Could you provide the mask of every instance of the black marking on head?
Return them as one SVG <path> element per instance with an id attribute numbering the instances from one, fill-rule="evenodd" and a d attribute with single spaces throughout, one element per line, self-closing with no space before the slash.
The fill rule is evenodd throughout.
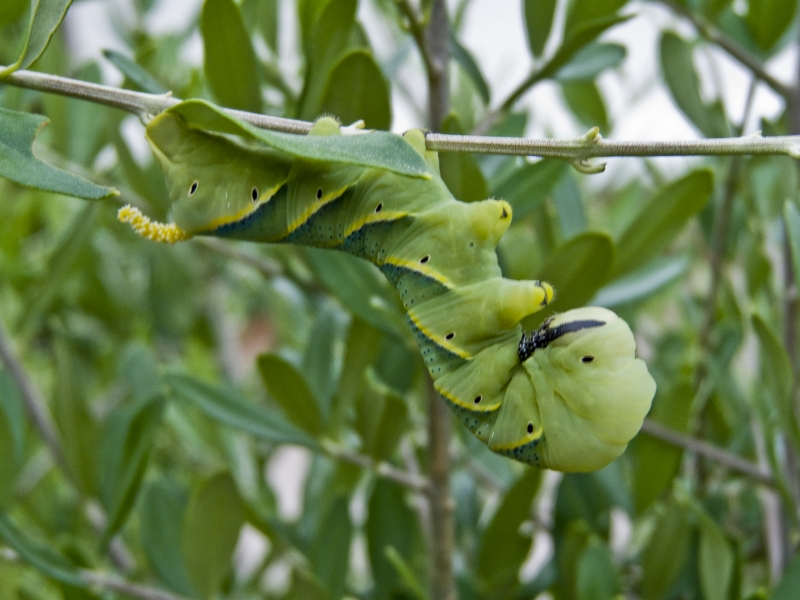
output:
<path id="1" fill-rule="evenodd" d="M 374 212 L 377 213 L 381 212 L 381 211 L 383 207 L 383 203 L 379 203 L 376 207 Z"/>
<path id="2" fill-rule="evenodd" d="M 323 192 L 322 188 L 318 188 L 316 195 L 316 196 L 318 200 L 322 198 Z"/>
<path id="3" fill-rule="evenodd" d="M 456 335 L 455 332 L 449 332 L 444 336 L 446 340 L 452 340 L 455 336 Z"/>
<path id="4" fill-rule="evenodd" d="M 581 362 L 586 363 L 591 363 L 594 359 L 595 357 L 590 355 L 586 355 L 581 358 Z"/>
<path id="5" fill-rule="evenodd" d="M 257 202 L 259 198 L 259 192 L 257 187 L 254 187 L 251 192 L 251 197 L 253 201 L 253 202 Z"/>
<path id="6" fill-rule="evenodd" d="M 474 404 L 479 404 L 482 400 L 482 395 L 477 395 L 473 401 Z"/>
<path id="7" fill-rule="evenodd" d="M 544 291 L 544 296 L 542 301 L 539 306 L 547 306 L 549 301 L 548 296 L 547 290 L 546 289 L 540 280 L 537 280 L 533 282 L 535 285 Z"/>
<path id="8" fill-rule="evenodd" d="M 506 219 L 508 216 L 508 212 L 504 206 L 502 209 L 501 218 L 501 220 Z"/>
<path id="9" fill-rule="evenodd" d="M 428 262 L 430 259 L 431 258 L 430 255 L 424 255 L 419 261 L 420 264 L 424 264 Z"/>
<path id="10" fill-rule="evenodd" d="M 189 197 L 193 196 L 196 192 L 198 188 L 199 183 L 198 181 L 194 181 L 191 185 L 188 194 Z"/>
<path id="11" fill-rule="evenodd" d="M 529 422 L 527 425 L 527 429 L 526 429 L 528 434 L 532 434 L 534 430 L 534 427 L 532 422 Z"/>
<path id="12" fill-rule="evenodd" d="M 550 318 L 543 322 L 539 329 L 533 331 L 528 334 L 523 333 L 518 346 L 518 355 L 521 362 L 525 361 L 533 354 L 535 350 L 546 348 L 551 342 L 568 333 L 576 332 L 583 329 L 601 326 L 607 324 L 603 321 L 595 320 L 580 320 L 565 322 L 553 328 L 549 328 L 553 318 Z"/>

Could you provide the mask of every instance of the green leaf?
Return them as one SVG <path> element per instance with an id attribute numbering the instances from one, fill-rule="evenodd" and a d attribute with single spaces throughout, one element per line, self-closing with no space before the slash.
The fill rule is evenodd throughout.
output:
<path id="1" fill-rule="evenodd" d="M 37 0 L 33 10 L 30 27 L 21 55 L 16 62 L 3 69 L 0 69 L 0 80 L 19 69 L 27 69 L 40 57 L 47 47 L 54 33 L 60 25 L 73 1 L 71 0 Z M 5 130 L 4 126 L 0 125 L 0 131 Z M 0 155 L 0 163 L 5 161 Z"/>
<path id="2" fill-rule="evenodd" d="M 528 43 L 531 53 L 537 58 L 541 56 L 551 31 L 556 4 L 556 0 L 524 0 L 523 4 Z"/>
<path id="3" fill-rule="evenodd" d="M 762 50 L 767 51 L 773 48 L 793 22 L 797 3 L 790 0 L 749 0 L 747 13 L 745 17 L 745 21 L 755 41 Z"/>
<path id="4" fill-rule="evenodd" d="M 366 384 L 363 375 L 366 371 L 376 360 L 380 346 L 382 334 L 379 330 L 358 317 L 354 317 L 351 322 L 347 337 L 346 348 L 339 380 L 337 393 L 334 399 L 334 417 L 338 426 L 345 421 L 350 410 L 363 392 Z"/>
<path id="5" fill-rule="evenodd" d="M 530 517 L 532 502 L 541 482 L 541 470 L 528 468 L 507 492 L 495 514 L 481 536 L 478 554 L 478 573 L 488 590 L 500 586 L 507 585 L 517 580 L 517 573 L 529 550 L 531 543 L 530 537 L 523 536 L 518 531 L 523 522 Z"/>
<path id="6" fill-rule="evenodd" d="M 622 234 L 617 242 L 617 258 L 613 276 L 616 277 L 640 268 L 658 255 L 685 226 L 688 221 L 702 210 L 710 198 L 713 188 L 713 177 L 709 170 L 697 170 L 665 187 L 652 198 Z"/>
<path id="7" fill-rule="evenodd" d="M 506 199 L 512 206 L 514 219 L 520 219 L 540 206 L 547 198 L 569 168 L 569 164 L 564 161 L 553 159 L 543 159 L 533 163 L 527 163 L 502 182 L 493 192 L 496 197 Z"/>
<path id="8" fill-rule="evenodd" d="M 563 237 L 568 239 L 580 233 L 586 229 L 588 224 L 581 192 L 575 177 L 571 175 L 560 180 L 553 190 L 553 201 L 557 210 L 559 223 Z"/>
<path id="9" fill-rule="evenodd" d="M 491 93 L 488 85 L 480 70 L 480 68 L 471 53 L 465 47 L 461 45 L 451 30 L 450 47 L 450 53 L 453 59 L 457 62 L 472 81 L 478 93 L 485 104 L 489 105 L 491 98 Z"/>
<path id="10" fill-rule="evenodd" d="M 366 127 L 381 130 L 389 129 L 392 119 L 390 91 L 389 86 L 370 52 L 365 50 L 355 50 L 345 55 L 333 68 L 328 79 L 319 109 L 321 113 L 334 115 L 346 124 L 354 123 L 360 119 L 364 120 Z"/>
<path id="11" fill-rule="evenodd" d="M 619 590 L 619 574 L 610 548 L 596 537 L 592 539 L 578 561 L 576 586 L 579 600 L 608 600 L 616 596 Z"/>
<path id="12" fill-rule="evenodd" d="M 357 407 L 356 421 L 355 425 L 363 444 L 363 451 L 371 456 L 376 460 L 385 460 L 392 454 L 408 427 L 408 410 L 403 398 L 378 378 L 372 369 L 368 369 L 365 377 L 367 386 Z"/>
<path id="13" fill-rule="evenodd" d="M 258 73 L 257 59 L 238 7 L 232 0 L 205 0 L 201 16 L 200 27 L 204 45 L 204 70 L 207 81 L 216 98 L 224 105 L 228 107 L 257 113 L 261 111 L 262 101 Z"/>
<path id="14" fill-rule="evenodd" d="M 258 359 L 258 368 L 263 382 L 270 394 L 278 403 L 292 422 L 314 436 L 319 436 L 322 430 L 322 421 L 319 406 L 303 376 L 297 371 L 295 367 L 279 356 L 274 354 L 262 354 Z"/>
<path id="15" fill-rule="evenodd" d="M 666 508 L 657 520 L 648 545 L 643 552 L 641 562 L 643 573 L 641 584 L 641 596 L 643 600 L 661 600 L 670 589 L 687 562 L 692 533 L 686 509 L 673 501 Z"/>
<path id="16" fill-rule="evenodd" d="M 728 600 L 735 564 L 735 557 L 730 543 L 722 531 L 710 518 L 700 520 L 700 531 L 698 565 L 701 586 L 704 600 Z"/>
<path id="17" fill-rule="evenodd" d="M 140 91 L 152 94 L 162 94 L 170 91 L 158 81 L 145 69 L 138 64 L 132 59 L 114 50 L 109 49 L 105 49 L 101 52 L 110 62 L 116 66 L 134 87 Z"/>
<path id="18" fill-rule="evenodd" d="M 632 304 L 644 300 L 674 282 L 686 272 L 690 261 L 685 257 L 676 257 L 672 258 L 657 258 L 641 269 L 627 276 L 618 279 L 600 289 L 596 295 L 588 304 L 594 306 L 613 307 Z"/>
<path id="19" fill-rule="evenodd" d="M 345 590 L 345 584 L 348 573 L 351 540 L 353 533 L 353 527 L 349 512 L 349 499 L 345 496 L 340 494 L 330 504 L 320 523 L 315 535 L 309 556 L 314 572 L 329 593 L 331 598 L 343 598 Z"/>
<path id="20" fill-rule="evenodd" d="M 366 531 L 369 559 L 375 584 L 374 597 L 380 599 L 397 597 L 405 591 L 403 583 L 386 553 L 390 547 L 404 562 L 413 559 L 415 538 L 418 526 L 415 513 L 410 509 L 405 500 L 406 489 L 388 480 L 379 478 L 375 481 L 375 485 L 369 500 Z"/>
<path id="21" fill-rule="evenodd" d="M 311 331 L 303 359 L 302 368 L 304 378 L 318 405 L 322 421 L 327 422 L 330 415 L 332 398 L 336 389 L 335 370 L 337 356 L 336 351 L 340 342 L 342 329 L 341 311 L 335 309 L 332 302 L 326 302 L 318 313 Z"/>
<path id="22" fill-rule="evenodd" d="M 576 81 L 561 84 L 562 92 L 569 108 L 582 124 L 588 128 L 596 126 L 606 133 L 609 129 L 608 117 L 604 101 L 596 84 L 592 81 Z"/>
<path id="23" fill-rule="evenodd" d="M 705 137 L 724 137 L 730 135 L 724 109 L 720 101 L 708 105 L 701 99 L 699 79 L 694 67 L 692 55 L 693 50 L 690 44 L 672 32 L 665 32 L 661 39 L 660 47 L 661 63 L 665 80 L 678 107 Z"/>
<path id="24" fill-rule="evenodd" d="M 389 170 L 400 174 L 425 178 L 430 178 L 428 166 L 423 157 L 399 136 L 386 132 L 372 132 L 363 135 L 341 136 L 308 136 L 288 134 L 260 129 L 233 117 L 212 104 L 201 100 L 187 100 L 167 110 L 180 115 L 192 126 L 209 131 L 236 135 L 255 140 L 293 156 L 309 160 L 330 161 Z"/>
<path id="25" fill-rule="evenodd" d="M 800 212 L 794 203 L 790 200 L 786 200 L 784 204 L 784 219 L 785 229 L 791 252 L 795 284 L 800 286 Z"/>
<path id="26" fill-rule="evenodd" d="M 0 413 L 3 413 L 10 437 L 11 444 L 9 448 L 13 460 L 17 465 L 21 465 L 23 461 L 25 450 L 27 419 L 24 406 L 16 384 L 8 372 L 0 369 Z"/>
<path id="27" fill-rule="evenodd" d="M 571 60 L 557 71 L 554 78 L 562 82 L 578 82 L 593 81 L 600 73 L 606 69 L 615 67 L 623 61 L 626 55 L 626 47 L 616 44 L 595 42 L 589 44 L 575 54 Z"/>
<path id="28" fill-rule="evenodd" d="M 163 415 L 164 403 L 162 398 L 157 397 L 119 407 L 113 412 L 105 429 L 101 443 L 100 484 L 101 500 L 108 516 L 108 522 L 103 536 L 104 544 L 123 526 L 133 506 L 140 487 Z"/>
<path id="29" fill-rule="evenodd" d="M 386 333 L 402 339 L 407 333 L 407 326 L 404 318 L 397 306 L 397 300 L 391 287 L 375 268 L 364 260 L 341 252 L 324 249 L 305 248 L 304 253 L 317 278 L 344 306 L 360 318 Z"/>
<path id="30" fill-rule="evenodd" d="M 305 6 L 314 5 L 313 27 L 309 17 L 305 17 L 304 35 L 305 56 L 308 62 L 303 90 L 298 105 L 298 118 L 309 120 L 319 117 L 321 104 L 333 68 L 339 61 L 350 45 L 353 32 L 356 27 L 356 0 L 329 0 L 325 2 L 307 2 Z"/>
<path id="31" fill-rule="evenodd" d="M 770 597 L 770 600 L 793 600 L 800 588 L 800 552 L 797 552 L 784 572 L 783 576 Z"/>
<path id="32" fill-rule="evenodd" d="M 571 34 L 588 24 L 596 20 L 606 18 L 613 15 L 617 11 L 626 4 L 627 0 L 571 0 L 568 5 L 564 29 L 566 38 Z"/>
<path id="33" fill-rule="evenodd" d="M 279 0 L 244 0 L 241 6 L 242 15 L 245 23 L 248 27 L 254 28 L 260 30 L 268 46 L 274 54 L 278 52 L 279 3 Z"/>
<path id="34" fill-rule="evenodd" d="M 213 386 L 188 375 L 173 373 L 169 373 L 164 377 L 174 395 L 194 404 L 213 419 L 271 442 L 294 444 L 313 447 L 315 443 L 313 439 L 272 411 L 248 401 L 229 387 Z"/>
<path id="35" fill-rule="evenodd" d="M 560 312 L 585 305 L 608 280 L 615 257 L 615 250 L 613 242 L 607 234 L 595 232 L 587 232 L 574 237 L 555 250 L 548 258 L 541 270 L 541 279 L 550 283 L 556 292 L 553 308 Z"/>
<path id="36" fill-rule="evenodd" d="M 50 577 L 57 581 L 81 588 L 89 587 L 81 576 L 78 568 L 60 553 L 49 546 L 31 539 L 24 534 L 4 512 L 0 511 L 0 538 L 20 555 L 26 561 Z"/>
<path id="37" fill-rule="evenodd" d="M 14 497 L 16 480 L 17 474 L 19 469 L 20 459 L 17 455 L 14 442 L 15 435 L 11 421 L 2 406 L 0 406 L 0 510 L 10 505 Z"/>
<path id="38" fill-rule="evenodd" d="M 385 551 L 385 556 L 413 596 L 417 600 L 428 600 L 429 597 L 421 583 L 415 575 L 408 563 L 394 547 L 388 546 Z"/>
<path id="39" fill-rule="evenodd" d="M 441 175 L 454 197 L 464 202 L 468 202 L 486 199 L 489 195 L 488 185 L 473 154 L 462 152 L 440 152 L 439 161 Z M 442 124 L 440 132 L 450 134 L 462 134 L 463 132 L 459 119 L 455 114 L 450 113 Z"/>
<path id="40" fill-rule="evenodd" d="M 232 557 L 244 520 L 244 505 L 239 495 L 234 481 L 228 472 L 223 472 L 213 475 L 196 486 L 190 498 L 183 521 L 183 530 L 181 545 L 187 571 L 195 589 L 205 598 L 214 597 L 218 591 L 223 580 L 232 569 Z"/>
<path id="41" fill-rule="evenodd" d="M 17 21 L 24 15 L 29 4 L 29 0 L 5 0 L 0 6 L 0 28 L 4 27 Z"/>
<path id="42" fill-rule="evenodd" d="M 32 151 L 32 145 L 39 132 L 49 121 L 43 116 L 18 112 L 0 108 L 0 175 L 20 185 L 92 200 L 102 199 L 118 195 L 118 191 L 113 188 L 99 186 L 81 177 L 47 164 L 35 157 Z"/>
<path id="43" fill-rule="evenodd" d="M 150 564 L 172 591 L 188 596 L 195 596 L 197 592 L 192 586 L 183 556 L 181 546 L 184 527 L 184 517 L 188 501 L 185 492 L 173 482 L 160 478 L 146 485 L 143 491 L 139 509 L 139 534 L 143 550 Z"/>

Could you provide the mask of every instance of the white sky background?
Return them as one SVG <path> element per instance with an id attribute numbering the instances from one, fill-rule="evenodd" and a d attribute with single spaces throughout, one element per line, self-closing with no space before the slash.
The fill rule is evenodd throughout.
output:
<path id="1" fill-rule="evenodd" d="M 627 58 L 618 69 L 605 72 L 598 81 L 614 128 L 605 137 L 633 140 L 674 140 L 699 138 L 699 134 L 674 105 L 661 78 L 658 50 L 659 32 L 668 26 L 692 40 L 696 34 L 691 26 L 660 6 L 638 1 L 625 8 L 638 16 L 604 34 L 601 39 L 620 43 L 628 48 Z M 529 74 L 532 64 L 526 40 L 520 0 L 471 0 L 460 39 L 477 60 L 493 94 L 493 103 L 500 101 Z M 73 4 L 64 24 L 74 53 L 79 63 L 95 59 L 102 67 L 106 84 L 117 85 L 123 76 L 101 56 L 101 49 L 109 48 L 130 53 L 115 32 L 111 15 L 131 15 L 129 0 L 86 0 Z M 704 49 L 694 55 L 707 100 L 721 95 L 734 123 L 740 122 L 751 79 L 749 74 L 724 52 Z M 575 137 L 585 132 L 564 107 L 556 84 L 544 81 L 519 102 L 531 112 L 527 136 Z M 276 490 L 281 514 L 289 519 L 302 509 L 302 486 L 308 466 L 307 451 L 286 451 L 269 467 L 267 475 Z M 148 29 L 156 35 L 185 29 L 197 17 L 203 0 L 161 0 L 148 19 Z M 360 0 L 359 14 L 380 60 L 387 61 L 395 43 L 370 0 Z M 292 54 L 296 23 L 293 0 L 282 0 L 280 38 L 283 72 L 298 72 L 300 59 Z M 744 134 L 756 132 L 761 117 L 773 118 L 782 110 L 782 101 L 763 84 L 759 85 Z M 611 159 L 606 173 L 585 178 L 590 187 L 611 185 L 643 171 L 641 159 Z M 393 90 L 394 132 L 422 125 L 410 100 L 394 85 Z M 413 51 L 407 67 L 398 74 L 418 106 L 425 107 L 424 83 L 418 58 Z M 797 49 L 792 45 L 767 64 L 766 69 L 781 82 L 792 84 L 796 70 Z M 545 537 L 538 541 L 523 571 L 527 577 L 535 573 L 552 551 Z M 683 158 L 662 158 L 653 160 L 666 176 L 675 177 L 694 160 Z M 199 66 L 202 62 L 202 42 L 196 33 L 184 49 L 186 58 Z M 148 154 L 138 123 L 132 117 L 130 141 L 141 140 L 141 153 Z M 564 18 L 561 4 L 554 32 Z M 561 40 L 552 39 L 550 49 Z"/>

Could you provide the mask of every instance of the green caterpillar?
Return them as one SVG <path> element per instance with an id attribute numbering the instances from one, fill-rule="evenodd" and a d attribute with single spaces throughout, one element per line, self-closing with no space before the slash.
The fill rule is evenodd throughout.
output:
<path id="1" fill-rule="evenodd" d="M 171 243 L 197 234 L 265 242 L 285 242 L 342 250 L 373 262 L 396 288 L 435 388 L 467 428 L 494 451 L 528 464 L 564 471 L 588 471 L 602 468 L 621 454 L 641 426 L 656 389 L 643 361 L 635 357 L 635 341 L 627 324 L 612 312 L 601 308 L 576 309 L 550 318 L 536 331 L 524 334 L 520 319 L 547 306 L 554 296 L 549 284 L 538 281 L 515 281 L 502 278 L 495 250 L 513 215 L 506 201 L 492 200 L 467 204 L 454 199 L 439 175 L 437 154 L 425 150 L 424 134 L 415 129 L 400 137 L 385 132 L 342 135 L 337 123 L 328 117 L 318 120 L 307 137 L 258 130 L 201 101 L 186 101 L 152 119 L 145 134 L 165 174 L 173 204 L 174 225 L 153 223 L 129 206 L 120 211 L 120 219 L 130 222 L 143 236 Z"/>

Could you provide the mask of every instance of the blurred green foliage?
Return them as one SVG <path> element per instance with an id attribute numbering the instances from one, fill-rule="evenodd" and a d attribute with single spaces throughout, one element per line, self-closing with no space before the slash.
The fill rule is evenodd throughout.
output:
<path id="1" fill-rule="evenodd" d="M 118 202 L 131 202 L 156 219 L 168 218 L 167 194 L 157 165 L 137 152 L 129 116 L 107 107 L 0 85 L 0 190 L 0 310 L 21 363 L 51 410 L 61 457 L 50 453 L 9 369 L 0 370 L 0 598 L 38 600 L 112 598 L 114 594 L 88 585 L 80 570 L 107 572 L 191 598 L 426 598 L 431 546 L 424 495 L 368 466 L 380 460 L 404 471 L 425 471 L 427 377 L 389 286 L 370 265 L 343 254 L 298 248 L 191 242 L 167 248 L 144 241 L 114 219 Z M 523 599 L 547 591 L 557 600 L 607 600 L 614 597 L 721 600 L 799 597 L 798 456 L 796 316 L 800 237 L 796 165 L 786 158 L 708 159 L 668 178 L 655 163 L 618 162 L 625 175 L 598 185 L 556 160 L 441 154 L 442 175 L 460 200 L 505 197 L 514 207 L 514 222 L 498 249 L 506 277 L 550 279 L 558 291 L 555 311 L 591 303 L 612 307 L 628 320 L 659 387 L 649 419 L 759 464 L 774 482 L 772 487 L 643 433 L 620 459 L 599 473 L 556 476 L 493 455 L 458 424 L 454 424 L 452 483 L 456 537 L 454 561 L 460 598 Z M 390 0 L 206 0 L 184 30 L 155 34 L 153 0 L 132 0 L 114 17 L 114 29 L 128 50 L 103 53 L 130 89 L 208 99 L 231 107 L 307 119 L 325 112 L 381 130 L 391 127 L 399 69 L 418 69 L 405 18 Z M 635 5 L 624 0 L 524 0 L 519 9 L 534 64 L 528 86 L 554 79 L 576 124 L 612 131 L 625 112 L 608 110 L 602 78 L 638 49 L 597 40 L 598 35 L 635 16 Z M 696 68 L 697 56 L 714 45 L 684 27 L 659 31 L 657 71 L 679 110 L 702 135 L 723 136 L 742 129 L 741 114 Z M 33 66 L 43 72 L 99 82 L 99 64 L 77 64 L 69 38 L 56 26 L 70 3 L 6 0 L 0 4 L 0 64 L 31 64 L 51 34 L 50 46 Z M 680 0 L 672 4 L 761 62 L 797 43 L 794 0 Z M 443 129 L 466 134 L 503 100 L 490 89 L 458 26 L 470 0 L 460 0 L 451 37 L 452 108 Z M 494 123 L 494 135 L 520 135 L 540 117 L 512 105 Z M 770 134 L 791 133 L 789 108 L 762 128 Z M 202 65 L 186 59 L 186 49 L 199 32 L 205 53 Z M 86 180 L 121 190 L 120 196 L 92 203 L 59 194 L 107 198 L 109 191 Z M 34 159 L 29 150 L 42 121 L 39 113 L 53 122 L 40 132 L 35 154 L 65 172 Z M 366 4 L 374 13 L 368 29 L 359 17 Z M 424 20 L 433 2 L 423 0 L 418 7 Z M 384 37 L 378 54 L 370 41 Z"/>

